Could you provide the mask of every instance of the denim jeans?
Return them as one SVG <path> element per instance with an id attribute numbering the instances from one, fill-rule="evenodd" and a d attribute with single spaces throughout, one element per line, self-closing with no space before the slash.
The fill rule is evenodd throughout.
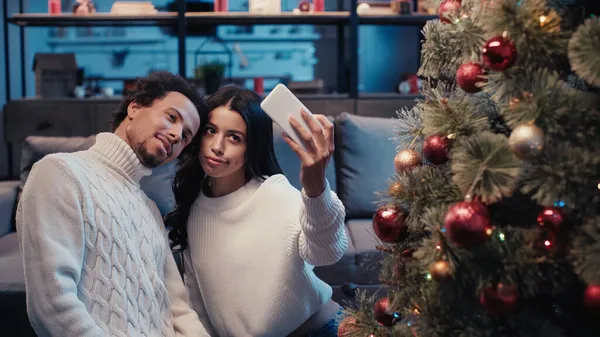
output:
<path id="1" fill-rule="evenodd" d="M 342 317 L 342 310 L 340 309 L 337 314 L 335 318 L 333 318 L 326 324 L 320 328 L 312 332 L 305 337 L 336 337 L 339 335 L 337 334 L 339 323 Z"/>

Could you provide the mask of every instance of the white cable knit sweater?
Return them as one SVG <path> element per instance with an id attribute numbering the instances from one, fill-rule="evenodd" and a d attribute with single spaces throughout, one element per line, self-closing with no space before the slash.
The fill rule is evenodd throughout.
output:
<path id="1" fill-rule="evenodd" d="M 17 210 L 17 228 L 24 261 L 28 314 L 38 336 L 76 337 L 127 336 L 207 336 L 196 314 L 189 306 L 188 296 L 169 248 L 165 229 L 158 208 L 140 189 L 139 180 L 152 172 L 143 165 L 129 145 L 112 133 L 97 134 L 96 144 L 86 151 L 48 155 L 34 165 L 26 183 Z"/>
<path id="2" fill-rule="evenodd" d="M 327 184 L 321 196 L 311 199 L 293 187 L 283 175 L 275 175 L 262 182 L 254 179 L 233 193 L 217 198 L 209 198 L 202 194 L 193 205 L 187 226 L 188 232 L 189 248 L 184 251 L 185 279 L 193 307 L 212 336 L 231 337 L 249 336 L 256 337 L 283 337 L 292 332 L 331 299 L 332 288 L 313 274 L 313 265 L 331 265 L 341 259 L 347 248 L 347 238 L 344 226 L 345 210 L 343 205 Z"/>

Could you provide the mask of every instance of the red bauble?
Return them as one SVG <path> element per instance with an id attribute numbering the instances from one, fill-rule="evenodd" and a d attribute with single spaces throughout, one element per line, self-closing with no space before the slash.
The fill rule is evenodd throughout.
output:
<path id="1" fill-rule="evenodd" d="M 542 210 L 542 212 L 538 215 L 537 220 L 539 226 L 545 229 L 554 233 L 558 233 L 562 224 L 564 221 L 564 216 L 561 209 L 557 207 L 547 207 Z"/>
<path id="2" fill-rule="evenodd" d="M 444 0 L 440 5 L 438 9 L 438 16 L 440 20 L 444 23 L 451 23 L 451 21 L 447 15 L 454 17 L 458 17 L 461 6 L 461 0 Z"/>
<path id="3" fill-rule="evenodd" d="M 491 69 L 501 71 L 506 69 L 513 65 L 517 57 L 517 51 L 515 45 L 512 40 L 500 36 L 496 36 L 487 41 L 482 51 L 484 64 L 487 67 Z"/>
<path id="4" fill-rule="evenodd" d="M 491 222 L 488 211 L 484 205 L 477 201 L 467 202 L 466 201 L 457 203 L 451 206 L 446 215 L 444 225 L 448 235 L 455 244 L 462 248 L 471 248 L 483 244 L 489 236 L 485 233 Z"/>
<path id="5" fill-rule="evenodd" d="M 340 323 L 338 327 L 337 336 L 340 337 L 346 337 L 354 333 L 358 330 L 356 326 L 356 319 L 352 317 L 345 317 Z"/>
<path id="6" fill-rule="evenodd" d="M 507 286 L 500 283 L 495 286 L 491 286 L 484 288 L 480 294 L 480 303 L 484 309 L 488 314 L 497 316 L 506 314 L 515 311 L 517 307 L 519 296 L 517 286 Z"/>
<path id="7" fill-rule="evenodd" d="M 482 64 L 472 62 L 463 64 L 457 69 L 456 76 L 456 80 L 459 87 L 463 90 L 468 93 L 478 93 L 481 89 L 476 84 L 484 80 L 482 76 L 484 73 L 484 69 Z"/>
<path id="8" fill-rule="evenodd" d="M 448 156 L 451 145 L 451 140 L 445 136 L 439 135 L 429 135 L 425 140 L 423 146 L 423 157 L 430 162 L 435 165 L 439 165 L 444 164 L 448 160 Z"/>
<path id="9" fill-rule="evenodd" d="M 394 205 L 386 205 L 378 209 L 373 218 L 373 229 L 378 238 L 387 243 L 395 243 L 401 241 L 406 238 L 408 231 L 406 220 L 408 216 L 408 211 L 400 206 Z"/>
<path id="10" fill-rule="evenodd" d="M 394 323 L 394 316 L 388 312 L 389 301 L 390 300 L 386 297 L 380 299 L 375 303 L 374 308 L 374 317 L 378 322 L 384 326 L 392 326 Z"/>
<path id="11" fill-rule="evenodd" d="M 600 311 L 600 285 L 588 285 L 584 293 L 584 306 L 589 310 L 596 311 Z"/>

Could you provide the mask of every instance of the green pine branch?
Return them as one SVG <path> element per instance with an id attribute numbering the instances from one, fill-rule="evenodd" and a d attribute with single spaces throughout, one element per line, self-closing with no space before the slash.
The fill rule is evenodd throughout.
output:
<path id="1" fill-rule="evenodd" d="M 574 233 L 572 240 L 572 246 L 570 253 L 576 273 L 588 284 L 600 284 L 600 217 L 594 217 L 588 219 L 580 229 Z"/>
<path id="2" fill-rule="evenodd" d="M 572 68 L 578 76 L 584 80 L 589 84 L 598 87 L 600 86 L 600 18 L 596 17 L 587 19 L 584 24 L 580 26 L 571 38 L 568 44 L 568 55 Z"/>
<path id="3" fill-rule="evenodd" d="M 425 88 L 422 93 L 428 98 L 423 102 L 417 103 L 416 108 L 420 111 L 423 122 L 423 134 L 428 135 L 438 134 L 447 135 L 454 135 L 455 137 L 468 136 L 488 129 L 488 121 L 486 112 L 489 108 L 489 102 L 486 98 L 456 93 L 449 95 L 446 94 L 447 88 L 439 86 L 434 88 Z"/>
<path id="4" fill-rule="evenodd" d="M 535 164 L 527 165 L 523 175 L 521 191 L 525 194 L 531 194 L 533 199 L 541 205 L 550 206 L 559 201 L 563 201 L 567 209 L 577 209 L 582 216 L 598 214 L 600 210 L 600 195 L 598 187 L 600 180 L 600 157 L 597 152 L 591 152 L 587 149 L 574 147 L 567 144 L 557 144 L 546 148 L 543 156 Z"/>
<path id="5" fill-rule="evenodd" d="M 465 195 L 469 194 L 473 197 L 478 196 L 483 203 L 493 203 L 503 198 L 511 195 L 514 191 L 518 181 L 517 179 L 520 173 L 521 162 L 511 151 L 508 146 L 508 142 L 506 136 L 483 132 L 460 142 L 451 153 L 453 180 Z"/>
<path id="6" fill-rule="evenodd" d="M 431 20 L 427 22 L 422 31 L 426 41 L 422 44 L 421 61 L 421 66 L 416 75 L 426 78 L 443 79 L 453 79 L 459 66 L 469 60 L 476 60 L 481 52 L 481 48 L 484 42 L 483 35 L 483 31 L 470 20 L 466 19 L 457 24 L 445 24 L 438 20 Z"/>

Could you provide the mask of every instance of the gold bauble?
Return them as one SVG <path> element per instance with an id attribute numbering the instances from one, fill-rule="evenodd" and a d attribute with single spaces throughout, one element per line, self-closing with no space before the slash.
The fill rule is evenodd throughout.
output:
<path id="1" fill-rule="evenodd" d="M 512 152 L 518 157 L 524 160 L 528 160 L 533 159 L 538 156 L 543 152 L 544 144 L 544 133 L 542 129 L 533 124 L 521 124 L 514 128 L 508 140 L 509 146 Z"/>
<path id="2" fill-rule="evenodd" d="M 430 268 L 429 272 L 432 278 L 437 282 L 444 282 L 448 280 L 452 277 L 452 273 L 451 268 L 449 262 L 444 260 L 440 260 L 433 263 Z"/>
<path id="3" fill-rule="evenodd" d="M 395 181 L 390 184 L 388 192 L 389 192 L 390 196 L 398 196 L 402 191 L 402 185 L 399 181 Z"/>
<path id="4" fill-rule="evenodd" d="M 422 164 L 421 155 L 417 152 L 411 149 L 406 149 L 398 152 L 394 159 L 394 165 L 397 172 L 400 173 L 404 172 L 418 166 Z"/>

